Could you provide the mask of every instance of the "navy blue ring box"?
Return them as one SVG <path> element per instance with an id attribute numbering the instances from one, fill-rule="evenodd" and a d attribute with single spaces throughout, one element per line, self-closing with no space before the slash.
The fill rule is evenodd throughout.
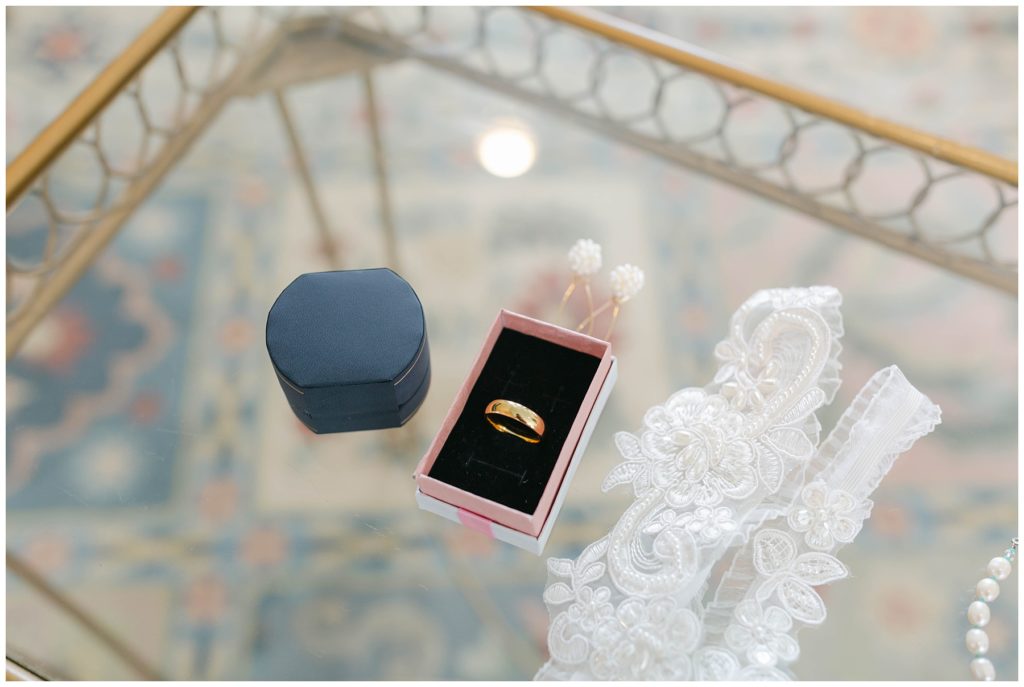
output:
<path id="1" fill-rule="evenodd" d="M 405 423 L 419 407 L 427 394 L 430 380 L 429 350 L 423 310 L 417 295 L 405 280 L 388 268 L 312 273 L 300 275 L 280 294 L 267 316 L 266 347 L 284 393 L 295 415 L 316 434 L 397 427 Z"/>

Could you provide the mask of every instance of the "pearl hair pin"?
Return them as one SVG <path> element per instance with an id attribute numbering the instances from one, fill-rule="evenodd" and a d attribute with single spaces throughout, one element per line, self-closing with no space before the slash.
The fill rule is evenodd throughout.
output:
<path id="1" fill-rule="evenodd" d="M 640 268 L 630 264 L 623 264 L 613 269 L 610 275 L 612 297 L 605 303 L 594 311 L 577 327 L 578 332 L 589 322 L 592 330 L 594 318 L 610 307 L 613 309 L 610 323 L 604 338 L 609 339 L 619 315 L 622 304 L 630 300 L 642 290 L 645 282 L 645 274 Z"/>
<path id="2" fill-rule="evenodd" d="M 559 309 L 560 314 L 578 286 L 582 285 L 587 298 L 588 314 L 577 327 L 577 332 L 586 328 L 588 334 L 592 334 L 596 318 L 611 307 L 612 312 L 609 326 L 604 338 L 609 338 L 617 321 L 622 305 L 633 298 L 642 290 L 645 280 L 644 272 L 640 268 L 630 264 L 619 265 L 610 272 L 610 285 L 612 294 L 608 301 L 595 309 L 592 296 L 590 278 L 602 268 L 602 247 L 592 239 L 579 239 L 571 247 L 568 254 L 569 267 L 573 275 L 572 280 L 563 295 Z"/>
<path id="3" fill-rule="evenodd" d="M 593 312 L 593 303 L 590 285 L 590 277 L 601 269 L 602 263 L 602 250 L 600 245 L 591 239 L 579 239 L 570 249 L 568 255 L 569 266 L 573 276 L 571 281 L 563 296 L 559 310 L 560 314 L 579 283 L 583 285 L 587 300 L 588 312 Z"/>
<path id="4" fill-rule="evenodd" d="M 973 657 L 970 663 L 970 672 L 975 680 L 984 681 L 991 681 L 995 679 L 995 667 L 987 656 L 990 646 L 989 637 L 983 628 L 988 625 L 991 618 L 991 611 L 988 604 L 998 598 L 1000 591 L 999 582 L 1006 580 L 1012 572 L 1012 564 L 1016 556 L 1019 543 L 1018 538 L 1013 538 L 1009 547 L 999 556 L 992 558 L 985 569 L 989 575 L 978 581 L 975 590 L 976 598 L 967 608 L 967 618 L 971 626 L 965 637 L 966 647 Z"/>

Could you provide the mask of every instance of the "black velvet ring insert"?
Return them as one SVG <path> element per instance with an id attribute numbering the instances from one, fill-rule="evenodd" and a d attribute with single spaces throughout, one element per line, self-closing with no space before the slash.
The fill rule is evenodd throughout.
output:
<path id="1" fill-rule="evenodd" d="M 535 511 L 563 446 L 601 362 L 599 357 L 506 328 L 499 334 L 462 411 L 434 461 L 428 476 L 463 490 L 528 514 Z M 505 399 L 517 402 L 536 412 L 545 422 L 544 435 L 538 443 L 531 444 L 514 435 L 497 431 L 483 414 L 486 407 L 494 399 Z"/>

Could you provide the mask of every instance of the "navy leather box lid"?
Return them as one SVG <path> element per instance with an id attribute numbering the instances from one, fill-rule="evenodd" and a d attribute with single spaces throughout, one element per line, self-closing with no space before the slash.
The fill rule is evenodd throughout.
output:
<path id="1" fill-rule="evenodd" d="M 393 427 L 403 424 L 419 407 L 429 387 L 430 367 L 425 321 L 420 301 L 409 284 L 389 268 L 311 273 L 299 276 L 281 293 L 269 312 L 266 331 L 267 349 L 288 402 L 299 419 L 315 432 L 322 433 Z"/>

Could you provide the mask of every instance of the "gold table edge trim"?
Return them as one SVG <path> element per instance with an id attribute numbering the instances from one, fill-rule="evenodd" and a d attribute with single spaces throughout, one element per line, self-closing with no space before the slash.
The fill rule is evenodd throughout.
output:
<path id="1" fill-rule="evenodd" d="M 201 7 L 194 6 L 168 8 L 155 20 L 82 91 L 6 168 L 6 206 L 8 211 L 48 167 L 130 81 L 185 25 Z"/>
<path id="2" fill-rule="evenodd" d="M 538 6 L 528 8 L 555 21 L 567 24 L 685 68 L 767 96 L 803 110 L 846 125 L 864 132 L 1014 185 L 1018 184 L 1018 163 L 986 151 L 939 137 L 917 129 L 875 116 L 825 96 L 757 75 L 695 51 L 693 47 L 663 34 L 599 11 L 551 6 Z"/>
<path id="3" fill-rule="evenodd" d="M 878 117 L 824 96 L 757 75 L 695 51 L 684 43 L 663 34 L 595 10 L 544 6 L 527 8 L 555 21 L 567 24 L 680 66 L 764 95 L 864 132 L 1016 186 L 1018 182 L 1018 162 Z M 6 203 L 8 210 L 50 164 L 109 102 L 185 25 L 201 7 L 197 6 L 169 7 L 142 32 L 134 42 L 105 68 L 7 167 Z"/>

